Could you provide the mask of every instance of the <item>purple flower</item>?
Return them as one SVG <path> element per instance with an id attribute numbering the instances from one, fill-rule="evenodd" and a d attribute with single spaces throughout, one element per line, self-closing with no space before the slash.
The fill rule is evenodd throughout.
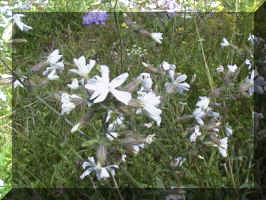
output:
<path id="1" fill-rule="evenodd" d="M 83 25 L 88 24 L 88 25 L 93 24 L 105 24 L 105 20 L 109 17 L 108 16 L 107 12 L 89 12 L 83 16 L 83 21 L 82 23 Z"/>

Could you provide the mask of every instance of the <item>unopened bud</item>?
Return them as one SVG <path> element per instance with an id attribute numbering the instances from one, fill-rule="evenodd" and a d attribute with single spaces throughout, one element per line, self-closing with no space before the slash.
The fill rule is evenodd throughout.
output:
<path id="1" fill-rule="evenodd" d="M 99 162 L 102 167 L 105 163 L 107 154 L 107 150 L 105 145 L 103 144 L 99 144 L 97 150 L 96 155 L 98 164 Z"/>

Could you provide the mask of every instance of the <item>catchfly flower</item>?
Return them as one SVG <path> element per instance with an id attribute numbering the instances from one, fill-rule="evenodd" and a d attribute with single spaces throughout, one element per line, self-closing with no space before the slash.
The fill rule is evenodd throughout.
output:
<path id="1" fill-rule="evenodd" d="M 161 116 L 160 116 L 162 112 L 161 109 L 158 108 L 158 106 L 160 103 L 160 96 L 156 96 L 156 94 L 152 91 L 148 93 L 142 92 L 138 92 L 139 96 L 138 97 L 139 101 L 140 99 L 141 105 L 146 114 L 157 123 L 157 126 L 160 126 L 161 120 Z"/>
<path id="2" fill-rule="evenodd" d="M 94 103 L 96 103 L 103 102 L 106 98 L 107 97 L 109 92 L 119 101 L 127 105 L 131 99 L 131 94 L 128 92 L 115 89 L 120 86 L 125 82 L 128 77 L 128 73 L 124 73 L 120 75 L 115 78 L 110 82 L 109 75 L 109 68 L 105 65 L 101 65 L 100 68 L 101 73 L 102 77 L 98 76 L 96 76 L 93 78 L 88 80 L 86 85 L 84 87 L 90 91 L 93 91 L 93 93 L 90 99 L 90 100 L 94 99 Z"/>
<path id="3" fill-rule="evenodd" d="M 163 33 L 159 33 L 155 32 L 154 33 L 150 33 L 151 38 L 158 43 L 160 44 L 163 42 L 161 40 L 163 39 L 162 34 L 163 36 Z"/>
<path id="4" fill-rule="evenodd" d="M 189 90 L 190 86 L 187 82 L 183 82 L 187 79 L 187 75 L 185 74 L 181 74 L 183 75 L 179 75 L 176 79 L 171 82 L 166 82 L 165 84 L 165 88 L 167 93 L 171 93 L 175 91 L 181 94 L 182 93 Z"/>
<path id="5" fill-rule="evenodd" d="M 85 170 L 80 177 L 82 179 L 84 179 L 86 176 L 90 175 L 91 172 L 94 171 L 96 172 L 96 175 L 98 180 L 105 179 L 110 177 L 110 173 L 113 177 L 115 174 L 115 170 L 112 168 L 119 168 L 119 166 L 117 165 L 110 165 L 103 167 L 101 166 L 99 162 L 95 163 L 94 157 L 88 157 L 88 162 L 83 162 L 82 167 Z"/>
<path id="6" fill-rule="evenodd" d="M 222 42 L 219 44 L 223 47 L 230 46 L 230 44 L 227 40 L 226 38 L 223 38 Z"/>
<path id="7" fill-rule="evenodd" d="M 21 20 L 22 17 L 26 17 L 25 16 L 24 14 L 16 14 L 12 16 L 14 17 L 13 18 L 14 22 L 18 27 L 21 31 L 27 31 L 31 29 L 33 28 L 23 23 Z"/>
<path id="8" fill-rule="evenodd" d="M 61 97 L 62 108 L 61 115 L 63 115 L 65 113 L 69 114 L 76 106 L 71 100 L 73 99 L 77 99 L 82 100 L 82 98 L 74 94 L 72 95 L 66 94 L 68 93 L 63 93 Z"/>
<path id="9" fill-rule="evenodd" d="M 51 67 L 47 67 L 45 71 L 44 70 L 42 74 L 45 75 L 49 72 L 56 70 L 64 70 L 64 65 L 63 61 L 59 61 L 62 57 L 62 55 L 59 55 L 59 51 L 60 50 L 56 49 L 47 57 L 47 61 L 50 66 Z"/>
<path id="10" fill-rule="evenodd" d="M 82 24 L 84 25 L 86 24 L 90 25 L 91 24 L 105 24 L 105 20 L 109 19 L 108 18 L 108 16 L 107 12 L 101 11 L 92 11 L 94 12 L 89 12 L 84 15 L 83 18 Z"/>
<path id="11" fill-rule="evenodd" d="M 78 67 L 78 71 L 77 69 L 70 69 L 69 71 L 77 74 L 83 77 L 87 78 L 88 76 L 88 75 L 94 66 L 95 66 L 96 62 L 95 60 L 91 60 L 90 59 L 89 64 L 86 65 L 86 61 L 84 56 L 79 57 L 81 58 L 75 59 L 74 57 L 74 62 L 77 67 Z"/>

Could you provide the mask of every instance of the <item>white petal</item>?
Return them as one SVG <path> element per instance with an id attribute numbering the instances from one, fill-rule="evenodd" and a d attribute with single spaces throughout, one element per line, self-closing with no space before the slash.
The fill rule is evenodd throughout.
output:
<path id="1" fill-rule="evenodd" d="M 113 79 L 110 84 L 110 87 L 115 88 L 121 85 L 125 82 L 128 77 L 129 74 L 128 73 L 124 73 L 120 75 Z"/>
<path id="2" fill-rule="evenodd" d="M 111 92 L 116 99 L 125 104 L 128 105 L 128 104 L 132 97 L 130 93 L 125 91 L 115 90 L 117 89 L 112 89 Z"/>
<path id="3" fill-rule="evenodd" d="M 106 168 L 100 168 L 100 169 L 96 171 L 97 179 L 99 180 L 103 178 L 104 179 L 105 178 L 109 178 L 110 176 Z"/>
<path id="4" fill-rule="evenodd" d="M 93 168 L 88 168 L 88 169 L 84 171 L 80 177 L 80 179 L 83 179 L 90 174 L 93 170 Z"/>
<path id="5" fill-rule="evenodd" d="M 108 66 L 104 65 L 101 65 L 100 68 L 101 73 L 103 81 L 106 83 L 109 83 L 109 72 L 110 74 Z"/>
<path id="6" fill-rule="evenodd" d="M 105 91 L 101 91 L 100 95 L 92 102 L 94 103 L 99 103 L 105 100 L 109 92 L 108 90 L 103 90 Z"/>
<path id="7" fill-rule="evenodd" d="M 177 82 L 182 82 L 186 80 L 187 79 L 187 75 L 185 74 L 178 76 L 176 79 Z"/>

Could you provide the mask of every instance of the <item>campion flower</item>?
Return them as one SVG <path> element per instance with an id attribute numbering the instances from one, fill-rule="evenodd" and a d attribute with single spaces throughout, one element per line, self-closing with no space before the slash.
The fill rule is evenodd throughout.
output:
<path id="1" fill-rule="evenodd" d="M 227 40 L 226 38 L 223 38 L 222 42 L 219 44 L 223 47 L 230 46 L 230 44 Z"/>
<path id="2" fill-rule="evenodd" d="M 245 63 L 248 67 L 249 71 L 250 70 L 252 66 L 251 67 L 251 63 L 249 59 L 247 59 L 246 58 Z"/>
<path id="3" fill-rule="evenodd" d="M 6 101 L 6 96 L 1 90 L 0 88 L 0 100 L 5 101 Z"/>
<path id="4" fill-rule="evenodd" d="M 82 98 L 74 94 L 72 95 L 66 94 L 68 93 L 63 93 L 61 97 L 62 108 L 61 115 L 66 114 L 64 113 L 68 114 L 77 106 L 70 100 L 74 99 L 77 99 L 82 100 Z"/>
<path id="5" fill-rule="evenodd" d="M 227 136 L 231 136 L 233 132 L 232 127 L 228 124 L 226 124 L 225 128 L 225 132 Z"/>
<path id="6" fill-rule="evenodd" d="M 96 62 L 95 60 L 91 60 L 90 59 L 89 64 L 86 65 L 86 61 L 84 56 L 79 57 L 81 58 L 75 59 L 75 58 L 73 59 L 75 64 L 78 68 L 78 70 L 76 69 L 70 69 L 69 71 L 77 74 L 85 78 L 89 77 L 88 76 L 88 75 L 94 66 L 95 66 Z"/>
<path id="7" fill-rule="evenodd" d="M 236 64 L 232 65 L 227 65 L 228 71 L 231 73 L 235 73 L 238 68 Z"/>
<path id="8" fill-rule="evenodd" d="M 172 82 L 174 82 L 174 77 L 176 66 L 173 64 L 169 64 L 168 62 L 164 61 L 160 64 L 160 68 L 169 73 L 168 74 L 168 75 Z"/>
<path id="9" fill-rule="evenodd" d="M 153 142 L 153 138 L 154 138 L 156 134 L 150 134 L 152 135 L 148 135 L 145 140 L 145 141 L 147 144 L 151 144 Z"/>
<path id="10" fill-rule="evenodd" d="M 196 142 L 197 137 L 201 135 L 200 128 L 197 124 L 194 128 L 194 132 L 191 134 L 189 138 L 191 142 Z"/>
<path id="11" fill-rule="evenodd" d="M 165 84 L 165 88 L 167 93 L 172 93 L 174 89 L 177 93 L 181 93 L 180 94 L 184 92 L 184 91 L 188 91 L 190 87 L 190 86 L 187 82 L 183 82 L 187 79 L 187 75 L 186 74 L 182 74 L 178 76 L 174 81 L 170 82 L 166 82 Z"/>
<path id="12" fill-rule="evenodd" d="M 83 25 L 88 24 L 88 25 L 93 24 L 105 24 L 105 20 L 109 19 L 108 18 L 108 16 L 107 12 L 101 11 L 103 12 L 98 11 L 96 12 L 89 12 L 83 16 L 83 20 L 82 23 Z"/>
<path id="13" fill-rule="evenodd" d="M 208 97 L 204 96 L 200 96 L 198 102 L 197 100 L 196 106 L 202 109 L 206 110 L 208 108 L 210 101 L 210 99 Z"/>
<path id="14" fill-rule="evenodd" d="M 220 65 L 216 68 L 216 72 L 224 72 L 224 67 L 221 65 Z"/>
<path id="15" fill-rule="evenodd" d="M 148 92 L 152 90 L 152 85 L 153 83 L 149 73 L 142 73 L 139 75 L 139 79 L 141 80 L 142 87 L 141 91 L 145 91 Z"/>
<path id="16" fill-rule="evenodd" d="M 57 70 L 64 70 L 64 65 L 63 61 L 59 61 L 62 57 L 62 55 L 59 55 L 59 50 L 58 49 L 54 50 L 47 58 L 47 61 L 50 66 L 51 67 L 47 67 L 45 71 L 44 70 L 42 74 L 45 75 L 50 71 Z"/>
<path id="17" fill-rule="evenodd" d="M 223 157 L 227 157 L 227 153 L 228 141 L 228 137 L 224 137 L 226 138 L 223 138 L 219 140 L 220 144 L 219 145 L 215 144 L 214 146 L 218 147 L 219 152 Z"/>
<path id="18" fill-rule="evenodd" d="M 202 119 L 204 116 L 205 118 L 206 112 L 200 108 L 197 108 L 193 111 L 193 115 L 198 124 L 203 125 L 204 125 L 204 121 Z"/>
<path id="19" fill-rule="evenodd" d="M 56 73 L 56 70 L 52 70 L 48 76 L 48 79 L 51 80 L 55 80 L 59 79 L 59 77 Z"/>
<path id="20" fill-rule="evenodd" d="M 72 84 L 67 84 L 67 86 L 71 89 L 75 89 L 79 88 L 79 84 L 77 79 L 73 79 L 71 83 Z"/>
<path id="21" fill-rule="evenodd" d="M 128 77 L 128 73 L 124 73 L 120 75 L 115 78 L 110 82 L 109 75 L 109 69 L 106 65 L 101 65 L 100 68 L 102 77 L 98 76 L 96 76 L 93 78 L 88 80 L 86 85 L 84 87 L 90 91 L 93 91 L 93 93 L 90 99 L 90 100 L 94 99 L 94 103 L 96 103 L 103 102 L 106 98 L 107 97 L 109 92 L 119 101 L 127 105 L 131 99 L 131 95 L 129 92 L 117 90 L 116 88 L 120 86 L 125 82 Z"/>
<path id="22" fill-rule="evenodd" d="M 154 33 L 150 33 L 151 38 L 155 41 L 160 44 L 163 43 L 160 41 L 164 38 L 162 36 L 163 34 L 164 33 L 159 33 L 155 32 Z"/>
<path id="23" fill-rule="evenodd" d="M 26 17 L 25 16 L 24 14 L 14 14 L 12 18 L 13 18 L 14 22 L 18 27 L 21 31 L 27 31 L 31 29 L 33 28 L 23 23 L 21 20 L 22 17 Z"/>
<path id="24" fill-rule="evenodd" d="M 82 167 L 85 170 L 80 177 L 80 179 L 84 179 L 86 176 L 90 175 L 91 172 L 94 171 L 96 172 L 96 175 L 98 180 L 105 179 L 110 177 L 110 175 L 114 176 L 115 175 L 115 171 L 114 168 L 119 168 L 119 166 L 117 165 L 110 165 L 103 167 L 101 166 L 99 162 L 95 163 L 94 157 L 88 157 L 88 162 L 83 162 Z"/>
<path id="25" fill-rule="evenodd" d="M 161 120 L 161 116 L 160 116 L 162 112 L 158 107 L 158 106 L 160 103 L 160 96 L 156 96 L 156 94 L 152 91 L 147 93 L 143 92 L 138 92 L 138 99 L 140 100 L 141 106 L 147 115 L 157 123 L 157 126 L 160 126 Z"/>

